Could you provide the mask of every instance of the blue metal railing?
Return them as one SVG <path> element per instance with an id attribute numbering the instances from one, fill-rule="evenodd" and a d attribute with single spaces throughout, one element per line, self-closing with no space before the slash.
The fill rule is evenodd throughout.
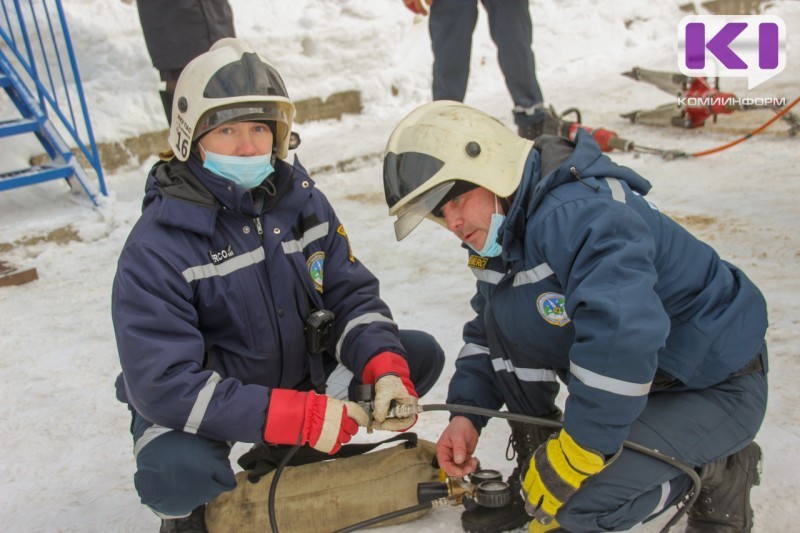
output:
<path id="1" fill-rule="evenodd" d="M 61 0 L 2 0 L 2 16 L 0 22 L 0 85 L 7 91 L 23 119 L 4 124 L 2 136 L 28 132 L 34 132 L 55 164 L 42 168 L 34 168 L 7 174 L 0 179 L 0 190 L 73 175 L 95 204 L 95 196 L 85 171 L 64 140 L 68 137 L 86 159 L 96 175 L 100 192 L 107 195 L 99 154 L 95 140 L 73 49 Z"/>

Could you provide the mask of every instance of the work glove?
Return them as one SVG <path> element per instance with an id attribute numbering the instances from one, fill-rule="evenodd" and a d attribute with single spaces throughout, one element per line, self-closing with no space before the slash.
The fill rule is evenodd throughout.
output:
<path id="1" fill-rule="evenodd" d="M 600 472 L 618 456 L 619 452 L 606 461 L 603 455 L 598 452 L 584 448 L 577 444 L 563 428 L 558 435 L 553 435 L 535 451 L 523 481 L 523 489 L 526 512 L 534 518 L 529 531 L 540 531 L 539 525 L 550 525 L 558 511 L 574 494 L 588 478 Z"/>
<path id="2" fill-rule="evenodd" d="M 306 444 L 317 450 L 330 454 L 334 454 L 357 433 L 359 426 L 367 426 L 369 421 L 367 413 L 355 402 L 341 401 L 325 395 L 320 395 L 312 391 L 306 392 L 277 388 L 272 390 L 264 434 L 265 441 L 272 444 L 283 444 L 287 445 Z"/>
<path id="3" fill-rule="evenodd" d="M 423 0 L 402 0 L 407 8 L 414 13 L 425 16 L 428 12 L 423 5 Z M 432 4 L 433 0 L 424 0 L 425 4 L 429 6 Z"/>
<path id="4" fill-rule="evenodd" d="M 400 355 L 390 352 L 382 352 L 369 361 L 362 374 L 362 383 L 367 384 L 374 384 L 375 397 L 373 407 L 373 421 L 370 428 L 382 430 L 403 431 L 413 426 L 417 419 L 416 410 L 418 396 L 410 379 L 410 372 L 406 360 Z M 387 418 L 390 410 L 394 405 L 413 405 L 413 415 L 401 418 Z"/>

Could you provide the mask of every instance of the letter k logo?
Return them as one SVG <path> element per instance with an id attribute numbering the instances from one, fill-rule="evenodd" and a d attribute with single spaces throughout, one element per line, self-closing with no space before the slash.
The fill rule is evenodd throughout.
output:
<path id="1" fill-rule="evenodd" d="M 700 76 L 723 77 L 747 77 L 749 90 L 782 72 L 786 65 L 786 26 L 782 18 L 772 15 L 733 15 L 727 16 L 707 15 L 689 15 L 681 20 L 677 27 L 678 53 L 676 57 L 680 73 L 692 77 Z"/>
<path id="2" fill-rule="evenodd" d="M 727 69 L 747 69 L 748 65 L 735 53 L 728 47 L 747 27 L 747 23 L 741 22 L 731 22 L 724 25 L 706 44 L 705 39 L 705 24 L 698 22 L 686 24 L 686 45 L 685 54 L 686 66 L 691 69 L 703 69 L 705 65 L 705 50 L 708 49 L 722 64 Z"/>

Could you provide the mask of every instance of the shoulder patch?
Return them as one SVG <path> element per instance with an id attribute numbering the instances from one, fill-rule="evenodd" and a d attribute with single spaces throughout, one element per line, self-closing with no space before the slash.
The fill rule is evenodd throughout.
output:
<path id="1" fill-rule="evenodd" d="M 478 255 L 470 255 L 468 262 L 468 267 L 482 270 L 485 269 L 490 259 L 486 257 L 482 257 Z"/>
<path id="2" fill-rule="evenodd" d="M 349 259 L 352 264 L 355 260 L 349 240 L 346 232 L 342 224 L 340 224 L 337 229 L 336 232 L 344 238 L 346 242 L 348 250 Z"/>
<path id="3" fill-rule="evenodd" d="M 537 299 L 537 308 L 541 316 L 550 324 L 562 327 L 571 321 L 566 313 L 565 306 L 565 298 L 563 294 L 551 292 L 547 292 L 540 295 Z"/>
<path id="4" fill-rule="evenodd" d="M 321 251 L 318 251 L 311 255 L 306 262 L 310 277 L 311 277 L 316 290 L 321 293 L 323 292 L 323 276 L 325 253 Z"/>

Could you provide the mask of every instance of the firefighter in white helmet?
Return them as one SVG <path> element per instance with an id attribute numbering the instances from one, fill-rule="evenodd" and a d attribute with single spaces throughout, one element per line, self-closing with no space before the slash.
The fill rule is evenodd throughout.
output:
<path id="1" fill-rule="evenodd" d="M 186 66 L 177 82 L 169 140 L 172 151 L 150 171 L 143 210 L 122 251 L 113 287 L 112 312 L 122 370 L 117 382 L 117 397 L 131 408 L 137 467 L 135 483 L 142 502 L 162 517 L 161 531 L 204 531 L 204 504 L 236 484 L 228 457 L 231 442 L 310 446 L 329 458 L 365 424 L 377 429 L 405 430 L 415 422 L 413 417 L 387 419 L 390 403 L 412 404 L 432 386 L 441 371 L 444 357 L 436 341 L 424 332 L 399 330 L 386 304 L 379 297 L 379 282 L 355 256 L 345 230 L 330 205 L 299 162 L 287 162 L 295 109 L 277 70 L 245 42 L 231 38 L 222 40 Z M 352 400 L 358 384 L 375 385 L 374 421 Z"/>
<path id="2" fill-rule="evenodd" d="M 579 134 L 575 143 L 546 134 L 532 142 L 520 138 L 490 116 L 457 102 L 438 101 L 416 108 L 397 125 L 388 141 L 384 162 L 384 190 L 398 239 L 404 238 L 426 217 L 454 232 L 468 250 L 468 265 L 477 279 L 477 291 L 471 301 L 476 316 L 464 326 L 464 342 L 449 389 L 448 403 L 507 409 L 522 414 L 559 418 L 562 412 L 554 402 L 562 382 L 569 391 L 563 411 L 563 429 L 548 437 L 548 431 L 512 426 L 512 442 L 519 464 L 510 480 L 523 494 L 507 508 L 466 511 L 461 520 L 468 531 L 498 531 L 519 526 L 526 510 L 533 518 L 529 531 L 565 530 L 570 532 L 627 530 L 682 501 L 691 487 L 690 478 L 676 468 L 621 447 L 625 438 L 663 452 L 703 471 L 704 492 L 689 511 L 689 531 L 749 531 L 753 521 L 748 492 L 759 480 L 760 448 L 753 441 L 764 417 L 767 393 L 766 304 L 758 288 L 738 269 L 653 206 L 645 197 L 651 185 L 634 171 L 611 162 L 588 134 Z M 456 412 L 436 445 L 439 463 L 451 475 L 464 475 L 476 468 L 475 448 L 486 418 Z"/>

